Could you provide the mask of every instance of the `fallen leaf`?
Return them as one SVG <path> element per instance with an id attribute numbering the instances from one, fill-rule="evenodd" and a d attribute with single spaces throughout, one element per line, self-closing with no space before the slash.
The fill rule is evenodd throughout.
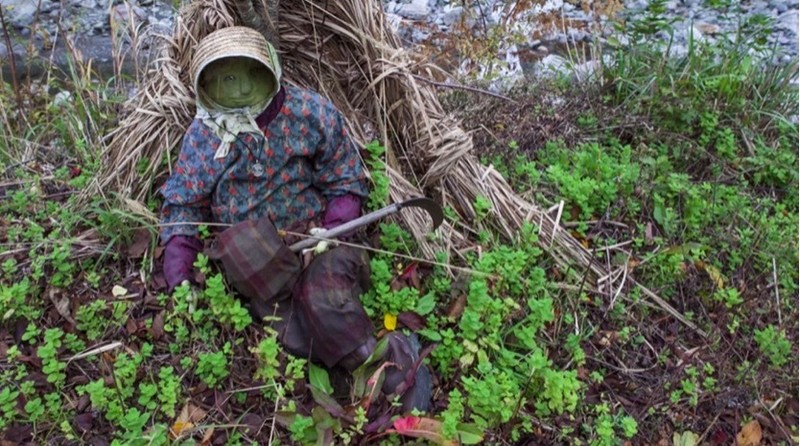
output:
<path id="1" fill-rule="evenodd" d="M 737 435 L 737 441 L 739 446 L 756 446 L 760 444 L 762 437 L 762 428 L 757 420 L 752 420 L 743 426 L 741 430 Z"/>
<path id="2" fill-rule="evenodd" d="M 86 433 L 91 431 L 93 427 L 93 422 L 94 418 L 91 412 L 90 412 L 80 414 L 75 417 L 75 425 L 78 430 L 82 433 Z"/>
<path id="3" fill-rule="evenodd" d="M 447 311 L 446 315 L 448 318 L 455 319 L 459 318 L 463 314 L 466 304 L 466 294 L 460 294 L 451 304 Z"/>
<path id="4" fill-rule="evenodd" d="M 153 320 L 150 330 L 151 335 L 153 338 L 153 340 L 159 340 L 164 334 L 164 327 L 165 323 L 164 318 L 164 312 L 162 311 L 157 313 Z"/>
<path id="5" fill-rule="evenodd" d="M 139 329 L 139 326 L 136 320 L 132 319 L 128 319 L 125 324 L 127 333 L 131 335 L 135 334 Z"/>
<path id="6" fill-rule="evenodd" d="M 150 233 L 147 229 L 143 228 L 138 230 L 134 233 L 132 243 L 128 247 L 126 251 L 129 258 L 135 259 L 142 258 L 150 246 L 152 238 Z"/>
<path id="7" fill-rule="evenodd" d="M 253 435 L 256 434 L 264 423 L 264 419 L 260 416 L 256 414 L 252 413 L 248 413 L 241 418 L 240 423 L 245 425 L 244 432 L 249 435 Z"/>
<path id="8" fill-rule="evenodd" d="M 400 278 L 406 281 L 410 286 L 419 290 L 421 289 L 421 284 L 418 272 L 418 268 L 419 264 L 415 262 L 407 266 L 404 271 L 400 276 Z"/>
<path id="9" fill-rule="evenodd" d="M 75 321 L 72 319 L 70 311 L 70 299 L 64 295 L 60 296 L 61 297 L 56 296 L 56 288 L 50 288 L 48 294 L 51 301 L 53 303 L 56 310 L 63 318 L 75 326 Z"/>
<path id="10" fill-rule="evenodd" d="M 483 431 L 479 428 L 471 424 L 463 423 L 459 423 L 457 426 L 456 438 L 452 440 L 446 439 L 442 434 L 442 423 L 437 420 L 429 418 L 413 416 L 397 418 L 393 423 L 394 431 L 399 434 L 412 437 L 425 439 L 442 446 L 469 445 L 478 444 L 483 441 Z"/>
<path id="11" fill-rule="evenodd" d="M 117 298 L 128 295 L 128 290 L 122 286 L 116 285 L 112 287 L 112 295 Z"/>
<path id="12" fill-rule="evenodd" d="M 701 436 L 690 431 L 686 431 L 681 434 L 675 432 L 673 435 L 673 446 L 696 446 Z"/>
<path id="13" fill-rule="evenodd" d="M 386 329 L 390 331 L 394 331 L 396 329 L 397 325 L 397 315 L 389 314 L 391 313 L 386 313 L 384 316 L 384 325 Z"/>
<path id="14" fill-rule="evenodd" d="M 414 416 L 408 416 L 396 419 L 393 424 L 394 430 L 399 434 L 415 438 L 421 438 L 432 442 L 439 445 L 448 446 L 454 446 L 458 443 L 454 441 L 445 439 L 442 434 L 442 423 L 433 419 Z"/>
<path id="15" fill-rule="evenodd" d="M 721 272 L 714 266 L 704 262 L 700 261 L 696 261 L 695 266 L 700 270 L 704 270 L 709 276 L 714 283 L 716 288 L 720 289 L 724 288 L 725 284 L 725 279 Z"/>
<path id="16" fill-rule="evenodd" d="M 14 445 L 25 443 L 29 442 L 32 438 L 33 426 L 30 424 L 23 425 L 17 424 L 12 424 L 4 429 L 3 434 L 4 440 L 9 442 Z"/>
<path id="17" fill-rule="evenodd" d="M 170 435 L 173 440 L 178 438 L 182 436 L 184 432 L 189 430 L 193 428 L 194 424 L 190 422 L 179 421 L 175 421 L 170 430 Z"/>
<path id="18" fill-rule="evenodd" d="M 195 424 L 203 419 L 207 415 L 206 411 L 187 402 L 183 407 L 181 411 L 170 429 L 170 436 L 174 439 L 179 438 L 184 432 L 193 428 Z"/>
<path id="19" fill-rule="evenodd" d="M 397 320 L 404 326 L 408 328 L 413 331 L 417 331 L 426 328 L 426 322 L 424 318 L 415 312 L 406 311 L 408 312 L 402 312 L 397 315 Z"/>
<path id="20" fill-rule="evenodd" d="M 203 437 L 200 443 L 201 446 L 208 446 L 212 443 L 211 442 L 213 436 L 214 430 L 213 428 L 208 428 L 205 432 Z"/>

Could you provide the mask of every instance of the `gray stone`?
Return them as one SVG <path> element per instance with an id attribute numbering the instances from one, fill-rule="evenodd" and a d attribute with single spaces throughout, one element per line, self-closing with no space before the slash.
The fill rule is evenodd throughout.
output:
<path id="1" fill-rule="evenodd" d="M 765 1 L 761 0 L 756 0 L 758 1 L 752 1 L 748 6 L 748 8 L 751 12 L 756 13 L 762 13 L 766 12 L 769 8 L 769 4 Z"/>
<path id="2" fill-rule="evenodd" d="M 442 18 L 444 25 L 449 27 L 460 21 L 462 16 L 464 12 L 464 8 L 460 6 L 453 7 L 449 5 L 444 7 L 444 14 Z"/>
<path id="3" fill-rule="evenodd" d="M 413 20 L 420 20 L 424 19 L 429 15 L 430 11 L 428 0 L 413 0 L 409 3 L 400 5 L 397 9 L 397 14 L 405 18 Z"/>
<path id="4" fill-rule="evenodd" d="M 23 27 L 30 26 L 33 22 L 36 15 L 38 4 L 38 0 L 3 0 L 3 4 L 5 11 L 8 11 L 9 19 L 13 26 L 18 27 Z"/>
<path id="5" fill-rule="evenodd" d="M 793 11 L 788 11 L 780 16 L 778 20 L 778 26 L 779 26 L 796 35 L 798 34 L 798 14 Z"/>
<path id="6" fill-rule="evenodd" d="M 392 13 L 385 13 L 386 20 L 394 32 L 398 32 L 400 28 L 403 19 L 399 15 Z"/>
<path id="7" fill-rule="evenodd" d="M 134 24 L 139 24 L 145 22 L 147 19 L 147 14 L 145 10 L 140 7 L 136 6 L 129 7 L 127 4 L 120 4 L 113 7 L 113 19 L 119 23 L 124 24 L 129 24 L 132 20 Z"/>
<path id="8" fill-rule="evenodd" d="M 52 102 L 52 105 L 58 107 L 69 104 L 72 100 L 72 94 L 68 91 L 61 91 L 55 95 Z"/>
<path id="9" fill-rule="evenodd" d="M 563 57 L 553 54 L 549 54 L 542 58 L 536 68 L 536 72 L 543 75 L 556 75 L 569 73 L 570 69 L 570 64 L 568 60 Z"/>

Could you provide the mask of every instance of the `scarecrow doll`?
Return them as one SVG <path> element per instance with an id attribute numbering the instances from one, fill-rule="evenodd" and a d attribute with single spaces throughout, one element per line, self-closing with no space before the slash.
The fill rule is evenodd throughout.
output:
<path id="1" fill-rule="evenodd" d="M 358 297 L 369 288 L 369 259 L 365 250 L 352 246 L 338 246 L 316 255 L 307 266 L 288 247 L 283 234 L 329 229 L 361 216 L 361 200 L 369 194 L 357 146 L 348 134 L 344 118 L 331 102 L 314 92 L 281 82 L 281 69 L 276 51 L 259 32 L 247 27 L 227 27 L 210 34 L 199 42 L 191 65 L 192 83 L 196 93 L 197 115 L 186 131 L 176 166 L 160 191 L 163 196 L 160 239 L 164 247 L 164 273 L 170 289 L 192 280 L 192 265 L 203 246 L 198 236 L 198 225 L 205 222 L 225 223 L 232 226 L 218 234 L 207 254 L 220 262 L 228 280 L 249 304 L 251 312 L 260 320 L 267 318 L 278 332 L 281 343 L 290 353 L 322 364 L 353 371 L 375 351 L 374 329 Z M 392 331 L 384 360 L 397 364 L 387 368 L 382 392 L 399 396 L 404 410 L 429 410 L 431 379 L 426 367 L 420 366 L 417 339 Z"/>

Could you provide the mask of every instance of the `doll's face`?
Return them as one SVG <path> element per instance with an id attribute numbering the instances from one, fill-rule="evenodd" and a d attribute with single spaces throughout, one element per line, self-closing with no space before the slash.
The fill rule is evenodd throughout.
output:
<path id="1" fill-rule="evenodd" d="M 255 60 L 243 57 L 232 57 L 217 60 L 208 65 L 201 73 L 199 85 L 210 99 L 223 107 L 232 108 L 238 108 L 257 105 L 263 103 L 273 94 L 276 87 L 275 79 L 270 71 L 263 65 Z"/>

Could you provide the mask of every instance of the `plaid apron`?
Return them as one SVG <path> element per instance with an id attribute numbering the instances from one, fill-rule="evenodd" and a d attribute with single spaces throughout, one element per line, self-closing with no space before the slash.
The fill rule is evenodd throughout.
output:
<path id="1" fill-rule="evenodd" d="M 303 270 L 299 256 L 290 250 L 267 216 L 240 223 L 220 233 L 206 253 L 209 258 L 220 262 L 230 284 L 249 302 L 251 310 L 258 319 L 274 315 L 280 319 L 270 323 L 278 332 L 280 341 L 290 353 L 332 366 L 372 338 L 373 326 L 358 297 L 369 289 L 369 258 L 365 250 L 347 246 L 336 247 L 318 256 Z"/>

